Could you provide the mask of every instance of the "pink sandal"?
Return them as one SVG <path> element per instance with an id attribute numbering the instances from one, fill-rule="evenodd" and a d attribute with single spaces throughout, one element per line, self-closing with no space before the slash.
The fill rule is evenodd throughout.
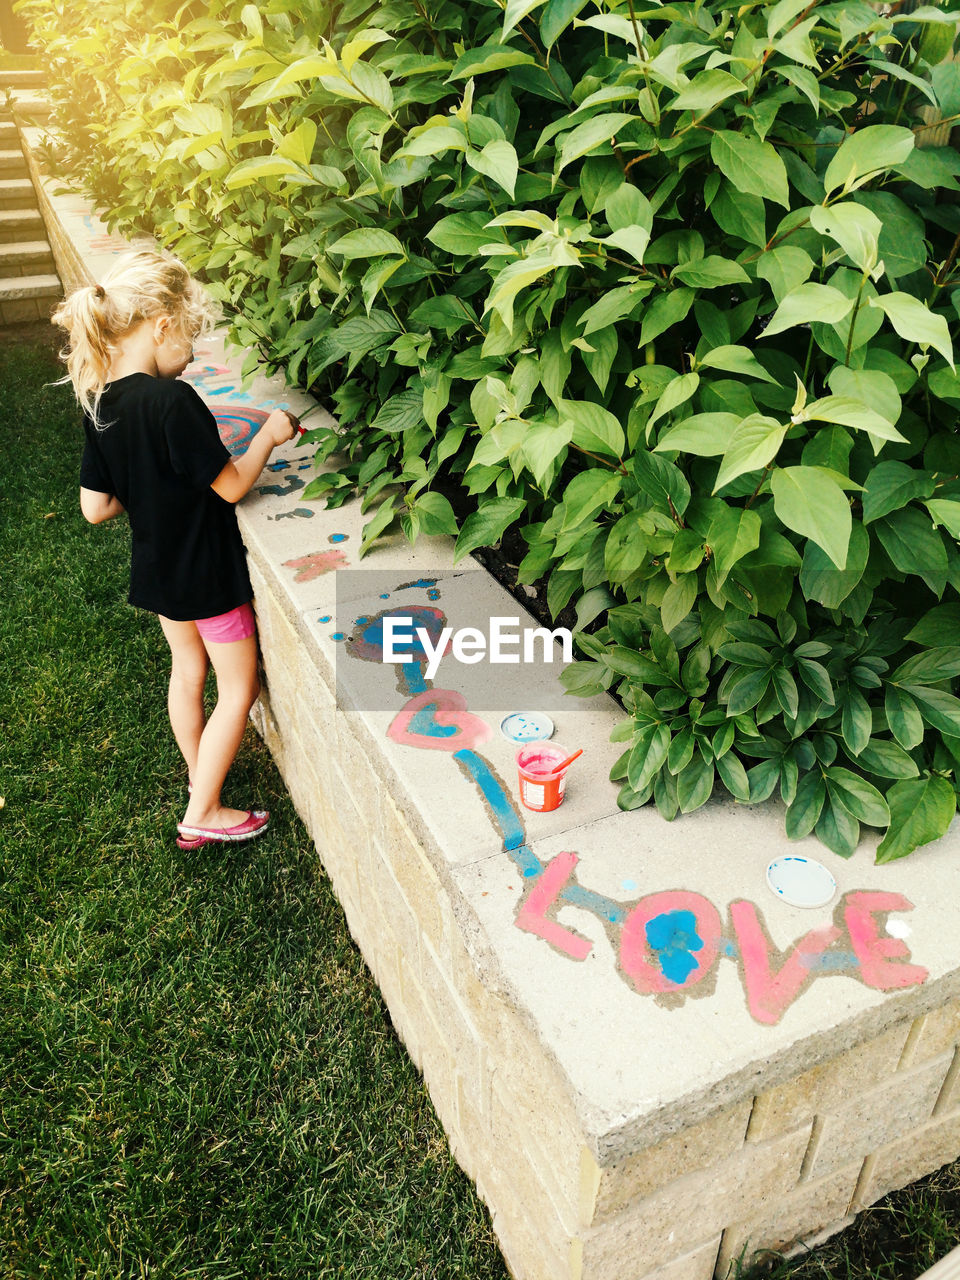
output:
<path id="1" fill-rule="evenodd" d="M 266 830 L 269 820 L 269 813 L 265 811 L 247 811 L 247 817 L 243 822 L 231 828 L 222 829 L 193 827 L 180 823 L 177 827 L 178 832 L 177 843 L 178 847 L 185 850 L 196 849 L 208 843 L 234 843 L 246 841 L 254 838 Z"/>

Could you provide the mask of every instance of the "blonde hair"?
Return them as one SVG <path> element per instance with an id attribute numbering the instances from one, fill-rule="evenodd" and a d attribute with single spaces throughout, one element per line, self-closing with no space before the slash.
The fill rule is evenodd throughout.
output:
<path id="1" fill-rule="evenodd" d="M 67 331 L 68 347 L 61 355 L 69 370 L 61 382 L 72 384 L 77 401 L 93 423 L 100 428 L 99 407 L 119 341 L 142 320 L 168 316 L 179 333 L 189 340 L 208 334 L 219 319 L 219 309 L 178 258 L 150 247 L 139 247 L 117 259 L 100 284 L 77 288 L 52 313 L 52 322 Z"/>

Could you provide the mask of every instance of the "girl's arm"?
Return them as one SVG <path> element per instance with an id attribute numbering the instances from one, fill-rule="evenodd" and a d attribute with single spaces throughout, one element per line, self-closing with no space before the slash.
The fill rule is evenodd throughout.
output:
<path id="1" fill-rule="evenodd" d="M 259 478 L 269 456 L 277 446 L 293 438 L 296 431 L 295 418 L 284 410 L 277 409 L 272 412 L 253 438 L 244 454 L 229 461 L 212 483 L 213 490 L 227 502 L 236 503 L 247 494 Z"/>
<path id="2" fill-rule="evenodd" d="M 118 499 L 113 495 L 102 492 L 80 487 L 80 503 L 82 514 L 89 523 L 98 524 L 122 514 L 125 509 Z"/>

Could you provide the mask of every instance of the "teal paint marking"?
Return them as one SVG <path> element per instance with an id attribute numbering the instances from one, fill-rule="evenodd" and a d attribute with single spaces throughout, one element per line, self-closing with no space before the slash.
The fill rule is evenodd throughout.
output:
<path id="1" fill-rule="evenodd" d="M 464 749 L 455 753 L 454 757 L 470 774 L 488 803 L 500 828 L 505 848 L 508 852 L 525 847 L 525 831 L 522 822 L 500 783 L 485 760 L 471 749 Z M 538 859 L 537 868 L 542 869 Z"/>
<path id="2" fill-rule="evenodd" d="M 455 735 L 459 728 L 455 725 L 443 725 L 438 722 L 435 715 L 435 708 L 430 704 L 429 706 L 420 708 L 410 719 L 407 732 L 416 735 L 447 738 Z"/>
<path id="3" fill-rule="evenodd" d="M 661 970 L 666 978 L 681 987 L 697 966 L 697 962 L 692 953 L 702 950 L 705 944 L 696 931 L 697 921 L 693 911 L 677 910 L 658 915 L 647 922 L 645 930 L 648 944 L 658 955 Z"/>

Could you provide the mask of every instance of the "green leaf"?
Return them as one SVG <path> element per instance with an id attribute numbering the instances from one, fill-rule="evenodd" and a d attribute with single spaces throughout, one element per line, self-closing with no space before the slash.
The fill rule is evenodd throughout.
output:
<path id="1" fill-rule="evenodd" d="M 806 405 L 802 412 L 803 420 L 825 421 L 863 430 L 880 441 L 905 442 L 905 437 L 885 418 L 863 403 L 845 396 L 831 395 L 816 400 Z"/>
<path id="2" fill-rule="evenodd" d="M 847 296 L 834 287 L 815 283 L 805 283 L 795 288 L 785 295 L 764 331 L 762 336 L 770 336 L 800 324 L 815 322 L 835 324 L 844 319 L 854 306 L 854 299 Z"/>
<path id="3" fill-rule="evenodd" d="M 491 234 L 487 227 L 488 218 L 485 213 L 470 212 L 466 213 L 456 213 L 443 218 L 427 233 L 426 238 L 443 251 L 457 256 L 472 257 L 476 255 L 481 245 L 488 244 L 491 240 Z"/>
<path id="4" fill-rule="evenodd" d="M 719 69 L 713 69 L 700 72 L 685 86 L 674 100 L 668 104 L 668 109 L 680 111 L 689 110 L 699 112 L 710 109 L 733 94 L 746 92 L 748 85 L 729 73 Z M 739 138 L 739 134 L 730 135 Z"/>
<path id="5" fill-rule="evenodd" d="M 908 751 L 920 745 L 924 736 L 923 721 L 916 703 L 907 693 L 888 683 L 885 690 L 885 714 L 890 731 L 901 747 Z"/>
<path id="6" fill-rule="evenodd" d="M 268 177 L 297 175 L 302 176 L 302 168 L 293 161 L 279 155 L 252 157 L 242 161 L 231 170 L 223 181 L 226 189 L 231 190 L 250 185 Z"/>
<path id="7" fill-rule="evenodd" d="M 886 799 L 890 812 L 889 830 L 877 849 L 876 857 L 877 863 L 885 863 L 904 857 L 918 847 L 940 837 L 946 833 L 956 812 L 957 804 L 953 788 L 946 778 L 929 776 L 922 778 L 897 782 L 887 792 Z"/>
<path id="8" fill-rule="evenodd" d="M 575 445 L 592 453 L 601 453 L 618 459 L 622 457 L 625 447 L 625 439 L 623 429 L 616 417 L 601 406 L 589 401 L 560 400 L 559 415 L 561 424 L 572 424 L 572 440 Z"/>
<path id="9" fill-rule="evenodd" d="M 750 783 L 745 770 L 740 760 L 733 751 L 728 751 L 716 760 L 716 768 L 722 782 L 729 792 L 737 799 L 743 802 L 750 802 Z"/>
<path id="10" fill-rule="evenodd" d="M 711 138 L 711 158 L 724 175 L 731 181 L 736 189 L 774 201 L 788 209 L 790 204 L 787 174 L 783 161 L 771 144 L 746 135 L 728 130 L 717 130 Z"/>
<path id="11" fill-rule="evenodd" d="M 771 665 L 763 669 L 749 668 L 738 674 L 726 684 L 727 706 L 727 713 L 730 717 L 741 715 L 755 707 L 761 700 L 767 691 L 773 678 L 774 669 Z"/>
<path id="12" fill-rule="evenodd" d="M 901 779 L 919 776 L 919 769 L 912 757 L 895 741 L 880 740 L 873 738 L 860 752 L 857 758 L 858 765 L 877 776 L 885 778 Z"/>
<path id="13" fill-rule="evenodd" d="M 545 48 L 549 50 L 556 41 L 585 6 L 588 0 L 548 0 L 548 4 L 541 18 L 540 27 L 540 32 Z"/>
<path id="14" fill-rule="evenodd" d="M 659 293 L 643 312 L 641 331 L 638 345 L 642 347 L 653 341 L 664 332 L 685 318 L 696 296 L 695 291 L 687 286 L 678 286 L 672 290 Z"/>
<path id="15" fill-rule="evenodd" d="M 839 187 L 850 191 L 860 186 L 874 174 L 891 168 L 905 160 L 915 146 L 914 132 L 904 127 L 891 125 L 876 125 L 863 128 L 846 137 L 828 166 L 824 176 L 824 187 L 828 196 Z"/>
<path id="16" fill-rule="evenodd" d="M 483 74 L 523 65 L 536 65 L 536 60 L 530 55 L 520 50 L 493 44 L 465 51 L 457 60 L 448 78 L 447 83 L 459 79 L 467 79 Z"/>
<path id="17" fill-rule="evenodd" d="M 558 176 L 566 166 L 609 142 L 619 132 L 629 125 L 641 122 L 639 116 L 622 113 L 605 113 L 590 118 L 562 136 L 559 155 L 555 171 Z"/>
<path id="18" fill-rule="evenodd" d="M 931 312 L 921 300 L 907 293 L 897 291 L 868 299 L 868 306 L 880 308 L 885 313 L 898 335 L 908 341 L 915 342 L 923 347 L 932 346 L 945 358 L 950 366 L 954 367 L 952 344 L 946 319 L 941 315 Z"/>
<path id="19" fill-rule="evenodd" d="M 951 642 L 960 634 L 960 603 L 952 602 L 936 606 L 927 612 L 907 634 L 905 638 L 917 644 L 935 647 Z"/>
<path id="20" fill-rule="evenodd" d="M 820 700 L 830 706 L 835 705 L 835 695 L 828 671 L 819 663 L 811 659 L 799 658 L 797 664 L 797 674 L 810 691 Z"/>
<path id="21" fill-rule="evenodd" d="M 564 491 L 564 507 L 563 530 L 574 528 L 588 520 L 595 512 L 606 507 L 617 497 L 623 480 L 617 471 L 595 466 L 579 473 L 569 482 Z"/>
<path id="22" fill-rule="evenodd" d="M 889 680 L 899 684 L 934 684 L 960 675 L 960 647 L 953 645 L 932 648 L 908 659 L 889 675 Z"/>
<path id="23" fill-rule="evenodd" d="M 495 139 L 489 142 L 479 151 L 469 147 L 466 153 L 467 164 L 476 171 L 490 178 L 505 190 L 513 200 L 519 166 L 519 162 L 515 149 L 507 140 Z"/>
<path id="24" fill-rule="evenodd" d="M 778 304 L 807 281 L 814 268 L 813 260 L 804 250 L 796 246 L 782 245 L 762 253 L 757 262 L 757 275 L 769 283 L 775 299 Z"/>
<path id="25" fill-rule="evenodd" d="M 862 498 L 864 524 L 870 523 L 905 506 L 914 499 L 927 497 L 935 489 L 933 476 L 901 462 L 891 460 L 879 463 L 868 474 Z"/>
<path id="26" fill-rule="evenodd" d="M 454 563 L 456 563 L 477 547 L 493 545 L 526 507 L 525 499 L 500 497 L 488 500 L 468 516 L 461 527 L 454 550 Z"/>
<path id="27" fill-rule="evenodd" d="M 573 431 L 572 420 L 564 423 L 552 424 L 535 424 L 528 429 L 523 438 L 522 449 L 525 462 L 539 485 L 543 486 L 552 471 L 553 464 L 559 455 L 570 443 Z"/>
<path id="28" fill-rule="evenodd" d="M 710 797 L 714 786 L 715 776 L 713 763 L 706 763 L 698 752 L 695 752 L 690 762 L 679 774 L 676 781 L 680 811 L 685 814 L 692 812 L 704 805 Z"/>
<path id="29" fill-rule="evenodd" d="M 813 540 L 823 549 L 838 568 L 845 567 L 851 532 L 852 521 L 849 503 L 837 482 L 821 468 L 797 466 L 774 469 L 770 478 L 776 515 L 789 529 Z"/>
<path id="30" fill-rule="evenodd" d="M 756 511 L 731 506 L 721 502 L 713 509 L 705 540 L 711 551 L 713 568 L 721 585 L 735 565 L 760 545 L 762 522 Z"/>
<path id="31" fill-rule="evenodd" d="M 814 831 L 818 839 L 834 852 L 843 857 L 851 857 L 860 839 L 859 823 L 836 792 L 831 792 L 828 784 L 828 796 L 819 820 Z"/>
<path id="32" fill-rule="evenodd" d="M 580 316 L 579 323 L 582 328 L 584 337 L 588 337 L 591 333 L 617 324 L 621 320 L 631 316 L 641 307 L 644 297 L 653 287 L 651 283 L 643 282 L 637 285 L 630 285 L 610 290 Z"/>
<path id="33" fill-rule="evenodd" d="M 771 383 L 776 385 L 777 381 L 760 363 L 749 348 L 741 345 L 725 345 L 714 348 L 698 359 L 697 367 L 714 368 Z"/>
<path id="34" fill-rule="evenodd" d="M 703 413 L 683 420 L 663 433 L 655 447 L 656 452 L 682 451 L 701 456 L 714 456 L 724 453 L 740 420 L 734 413 Z"/>
<path id="35" fill-rule="evenodd" d="M 710 255 L 673 268 L 672 276 L 691 286 L 706 289 L 748 283 L 750 278 L 739 264 L 729 259 L 714 255 Z"/>
<path id="36" fill-rule="evenodd" d="M 423 421 L 423 402 L 422 391 L 415 389 L 409 389 L 389 398 L 382 406 L 371 424 L 371 430 L 381 430 L 389 432 L 402 432 L 417 426 Z"/>
<path id="37" fill-rule="evenodd" d="M 827 380 L 831 390 L 836 396 L 856 401 L 870 408 L 891 424 L 895 424 L 900 417 L 902 406 L 901 399 L 893 379 L 883 372 L 875 369 L 851 369 L 844 365 L 836 365 L 828 375 Z"/>
<path id="38" fill-rule="evenodd" d="M 879 255 L 879 240 L 882 230 L 881 220 L 868 209 L 855 202 L 843 202 L 829 207 L 815 206 L 810 210 L 810 222 L 814 229 L 836 241 L 853 263 L 863 272 L 871 272 L 876 265 Z"/>
<path id="39" fill-rule="evenodd" d="M 404 247 L 393 233 L 377 228 L 359 228 L 345 234 L 328 247 L 327 252 L 340 255 L 347 259 L 380 257 L 386 255 L 395 255 L 406 256 Z"/>
<path id="40" fill-rule="evenodd" d="M 670 584 L 664 595 L 660 605 L 662 626 L 667 633 L 671 632 L 688 616 L 696 601 L 698 593 L 697 573 L 685 573 L 679 575 L 676 581 Z"/>
<path id="41" fill-rule="evenodd" d="M 943 526 L 954 539 L 960 539 L 960 501 L 944 499 L 934 499 L 923 502 L 933 518 L 933 522 L 936 527 Z"/>
<path id="42" fill-rule="evenodd" d="M 504 22 L 500 38 L 502 42 L 518 24 L 532 12 L 543 4 L 546 0 L 507 0 L 504 15 Z"/>
<path id="43" fill-rule="evenodd" d="M 420 518 L 421 531 L 427 536 L 448 535 L 456 536 L 458 530 L 456 518 L 449 500 L 439 492 L 427 491 L 418 496 L 414 509 Z"/>
<path id="44" fill-rule="evenodd" d="M 808 540 L 804 547 L 803 562 L 799 577 L 800 586 L 805 598 L 817 602 L 830 609 L 835 609 L 848 597 L 863 577 L 869 557 L 870 545 L 869 535 L 861 522 L 853 520 L 845 568 L 839 570 L 824 550 L 815 542 Z"/>
<path id="45" fill-rule="evenodd" d="M 920 576 L 938 598 L 943 593 L 948 573 L 948 560 L 942 537 L 932 526 L 929 516 L 915 508 L 909 507 L 894 512 L 876 521 L 874 528 L 884 549 L 897 569 L 904 573 Z"/>
<path id="46" fill-rule="evenodd" d="M 804 774 L 800 779 L 793 802 L 788 806 L 785 819 L 785 827 L 788 838 L 792 840 L 800 839 L 811 832 L 819 819 L 826 799 L 826 785 L 823 777 L 818 769 Z"/>
<path id="47" fill-rule="evenodd" d="M 646 424 L 646 435 L 649 440 L 654 425 L 659 419 L 680 406 L 692 397 L 696 391 L 700 381 L 699 373 L 689 372 L 672 379 L 661 394 Z"/>
<path id="48" fill-rule="evenodd" d="M 381 503 L 372 519 L 363 526 L 359 556 L 364 556 L 378 536 L 391 524 L 397 513 L 395 509 L 395 497 L 391 495 Z"/>
<path id="49" fill-rule="evenodd" d="M 730 483 L 740 475 L 764 468 L 776 457 L 790 424 L 781 424 L 775 419 L 755 414 L 742 420 L 734 431 L 723 457 L 714 486 L 714 492 Z"/>
<path id="50" fill-rule="evenodd" d="M 869 741 L 872 733 L 872 714 L 870 706 L 858 688 L 850 683 L 841 700 L 841 732 L 848 751 L 854 756 L 858 756 Z"/>
<path id="51" fill-rule="evenodd" d="M 921 716 L 924 720 L 942 733 L 951 736 L 960 736 L 960 700 L 942 690 L 913 683 L 902 685 L 902 692 L 909 695 L 918 704 Z"/>

